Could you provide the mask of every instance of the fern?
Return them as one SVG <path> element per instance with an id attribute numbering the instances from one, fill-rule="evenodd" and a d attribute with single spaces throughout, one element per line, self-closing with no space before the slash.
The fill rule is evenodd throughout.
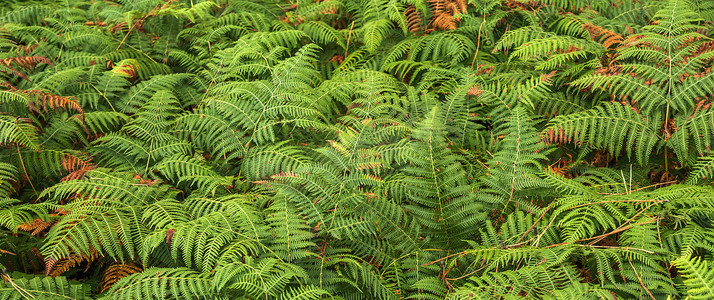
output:
<path id="1" fill-rule="evenodd" d="M 630 158 L 634 152 L 636 159 L 643 165 L 651 153 L 661 146 L 661 139 L 656 128 L 652 127 L 651 123 L 630 106 L 617 103 L 610 103 L 599 107 L 579 113 L 557 117 L 553 119 L 544 133 L 550 143 L 575 143 L 579 145 L 586 145 L 598 148 L 606 149 L 616 157 L 624 150 Z M 618 130 L 612 130 L 608 128 L 617 128 Z"/>
<path id="2" fill-rule="evenodd" d="M 4 299 L 22 299 L 31 298 L 54 299 L 89 299 L 89 289 L 85 285 L 69 281 L 64 277 L 57 277 L 53 278 L 47 277 L 41 278 L 29 275 L 17 273 L 13 273 L 9 276 L 2 274 L 5 281 L 0 289 L 0 296 Z"/>
<path id="3" fill-rule="evenodd" d="M 137 273 L 123 278 L 116 283 L 107 293 L 107 297 L 122 299 L 145 298 L 172 299 L 182 298 L 189 299 L 197 299 L 216 294 L 211 293 L 211 280 L 204 275 L 187 269 L 172 269 L 150 268 L 140 273 Z"/>
<path id="4" fill-rule="evenodd" d="M 525 110 L 517 107 L 513 112 L 504 129 L 505 137 L 500 149 L 488 163 L 490 175 L 484 179 L 484 183 L 499 197 L 505 208 L 513 201 L 517 206 L 521 205 L 520 193 L 525 190 L 544 187 L 545 183 L 538 175 L 541 169 L 540 162 L 546 159 L 541 142 L 533 128 L 533 123 L 529 120 Z"/>
<path id="5" fill-rule="evenodd" d="M 714 6 L 701 0 L 545 0 L 541 1 L 429 0 L 302 0 L 287 2 L 228 0 L 13 1 L 0 8 L 0 231 L 1 299 L 74 299 L 414 299 L 709 298 L 709 266 L 714 248 L 711 146 L 714 45 L 712 41 Z"/>
<path id="6" fill-rule="evenodd" d="M 684 283 L 687 288 L 687 294 L 694 299 L 704 299 L 710 297 L 714 294 L 713 279 L 714 274 L 708 267 L 708 262 L 700 259 L 683 256 L 672 262 L 682 273 L 682 276 L 685 278 Z"/>
<path id="7" fill-rule="evenodd" d="M 411 191 L 409 195 L 411 202 L 408 207 L 427 229 L 438 231 L 449 247 L 458 240 L 457 236 L 467 233 L 469 228 L 476 224 L 482 216 L 472 213 L 478 209 L 477 204 L 473 204 L 472 195 L 468 187 L 465 183 L 465 174 L 455 156 L 451 154 L 443 139 L 445 129 L 438 119 L 440 113 L 439 108 L 435 107 L 415 130 L 412 136 L 419 141 L 413 144 L 409 158 L 413 166 L 405 169 L 405 173 L 412 175 L 404 180 Z"/>

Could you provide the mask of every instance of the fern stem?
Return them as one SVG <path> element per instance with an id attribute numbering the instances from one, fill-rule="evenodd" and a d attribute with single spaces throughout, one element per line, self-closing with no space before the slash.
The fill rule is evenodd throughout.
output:
<path id="1" fill-rule="evenodd" d="M 630 256 L 627 256 L 628 262 L 633 269 L 634 272 L 639 282 L 643 289 L 648 293 L 651 298 L 651 299 L 656 300 L 656 299 L 649 290 L 644 284 L 641 277 L 639 275 L 631 261 Z"/>
<path id="2" fill-rule="evenodd" d="M 478 33 L 477 42 L 477 46 L 475 54 L 470 67 L 472 70 L 479 51 L 481 43 L 481 34 L 483 25 L 486 23 L 486 17 L 484 14 L 484 19 L 482 23 L 480 24 Z"/>
<path id="3" fill-rule="evenodd" d="M 8 281 L 14 289 L 18 291 L 18 292 L 23 298 L 28 299 L 35 299 L 35 297 L 26 290 L 19 286 L 11 279 L 9 275 L 3 274 L 2 273 L 2 278 Z"/>
<path id="4" fill-rule="evenodd" d="M 656 202 L 649 205 L 641 210 L 621 225 L 620 228 L 625 228 L 621 226 L 632 221 L 636 218 L 641 214 L 646 211 L 651 207 L 654 205 L 659 203 L 660 202 Z M 591 245 L 595 244 L 605 238 L 607 236 L 603 236 L 589 243 Z M 661 218 L 656 218 L 651 220 L 647 223 L 651 223 L 653 221 L 659 220 Z M 634 227 L 635 226 L 629 225 L 631 226 L 625 226 L 630 228 L 627 229 Z"/>
<path id="5" fill-rule="evenodd" d="M 352 21 L 350 29 L 348 36 L 348 37 L 345 49 L 345 55 L 344 53 L 345 59 L 347 56 L 349 47 L 352 33 L 353 32 L 354 22 L 355 22 L 353 19 L 353 23 Z"/>
<path id="6" fill-rule="evenodd" d="M 628 203 L 633 202 L 637 203 L 646 202 L 653 202 L 658 203 L 669 202 L 666 200 L 655 200 L 651 199 L 653 200 L 613 200 L 605 201 L 593 202 L 570 207 L 571 210 L 576 208 L 588 206 L 592 205 L 596 205 L 606 203 Z"/>
<path id="7" fill-rule="evenodd" d="M 534 221 L 530 228 L 515 242 L 518 243 L 530 232 L 531 232 L 544 216 L 552 206 L 554 202 L 551 202 L 546 208 L 538 219 Z M 526 243 L 528 242 L 527 240 Z"/>
<path id="8" fill-rule="evenodd" d="M 590 245 L 581 245 L 581 246 L 594 248 L 611 249 L 615 249 L 632 250 L 644 252 L 650 254 L 654 254 L 657 253 L 649 250 L 639 248 L 625 247 L 610 246 Z"/>
<path id="9" fill-rule="evenodd" d="M 128 36 L 131 32 L 134 26 L 134 23 L 132 23 L 127 33 L 124 37 L 120 42 L 116 50 L 119 50 L 125 41 Z"/>
<path id="10" fill-rule="evenodd" d="M 654 222 L 660 218 L 656 218 L 658 219 L 653 219 L 619 228 L 608 233 L 597 236 L 578 240 L 572 243 L 576 243 L 595 239 L 599 239 L 598 241 L 608 236 L 619 233 L 626 230 L 630 229 L 636 226 L 647 224 Z M 561 243 L 549 245 L 543 248 L 544 249 L 551 248 L 568 244 L 567 242 L 562 242 L 564 243 Z M 589 244 L 588 244 L 588 246 L 593 246 Z"/>
<path id="11" fill-rule="evenodd" d="M 36 197 L 39 197 L 39 195 L 37 192 L 37 191 L 34 186 L 25 166 L 24 161 L 22 157 L 21 153 L 19 149 L 19 146 L 16 145 L 16 147 L 21 164 L 23 168 L 24 173 L 33 190 L 34 194 L 35 192 Z"/>
<path id="12" fill-rule="evenodd" d="M 629 193 L 640 191 L 643 190 L 651 188 L 654 188 L 663 185 L 667 185 L 672 184 L 678 182 L 675 180 L 672 181 L 662 182 L 646 186 L 635 189 L 630 191 Z M 610 194 L 607 195 L 624 195 L 628 194 L 628 192 L 624 192 L 626 193 Z"/>

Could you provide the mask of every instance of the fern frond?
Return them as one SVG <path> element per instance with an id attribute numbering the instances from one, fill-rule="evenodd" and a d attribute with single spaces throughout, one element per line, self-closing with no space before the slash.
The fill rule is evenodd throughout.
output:
<path id="1" fill-rule="evenodd" d="M 541 162 L 547 159 L 547 152 L 524 108 L 517 108 L 511 111 L 511 115 L 502 126 L 502 132 L 505 136 L 500 148 L 488 162 L 490 176 L 484 178 L 484 183 L 495 193 L 506 199 L 504 207 L 512 201 L 518 202 L 519 195 L 522 191 L 533 188 L 544 187 L 544 181 L 537 175 L 542 171 Z"/>
<path id="2" fill-rule="evenodd" d="M 645 117 L 638 113 L 634 107 L 617 103 L 607 103 L 601 106 L 575 114 L 558 116 L 550 121 L 548 126 L 543 133 L 549 143 L 575 143 L 579 145 L 586 144 L 596 148 L 608 150 L 613 156 L 618 156 L 624 148 L 629 158 L 634 153 L 638 161 L 643 164 L 648 160 L 649 156 L 656 148 L 661 147 L 661 138 L 657 131 Z"/>
<path id="3" fill-rule="evenodd" d="M 706 156 L 698 159 L 696 163 L 692 168 L 691 172 L 690 172 L 687 180 L 695 183 L 701 180 L 705 180 L 714 178 L 714 156 Z"/>
<path id="4" fill-rule="evenodd" d="M 105 298 L 122 299 L 148 298 L 163 299 L 200 299 L 213 296 L 219 296 L 212 290 L 211 279 L 205 274 L 200 273 L 184 268 L 149 268 L 140 273 L 136 273 L 123 278 L 116 282 L 108 292 Z"/>
<path id="5" fill-rule="evenodd" d="M 382 44 L 382 40 L 386 37 L 389 31 L 392 30 L 392 23 L 387 19 L 376 19 L 378 20 L 371 21 L 363 25 L 361 29 L 362 33 L 362 37 L 363 41 L 367 48 L 370 53 L 374 54 L 378 47 Z"/>
<path id="6" fill-rule="evenodd" d="M 50 277 L 28 275 L 19 273 L 12 273 L 9 277 L 10 279 L 1 283 L 0 296 L 3 299 L 26 299 L 30 298 L 41 299 L 89 299 L 90 288 L 85 285 L 78 283 L 68 281 L 65 277 L 59 276 L 54 278 Z M 3 275 L 3 279 L 7 279 L 7 275 Z"/>
<path id="7" fill-rule="evenodd" d="M 53 206 L 40 204 L 21 204 L 22 202 L 16 199 L 0 197 L 0 225 L 14 232 L 18 230 L 21 225 L 31 222 L 37 218 L 44 220 L 46 220 L 47 210 Z"/>
<path id="8" fill-rule="evenodd" d="M 13 117 L 5 115 L 0 115 L 0 143 L 5 144 L 18 144 L 16 145 L 27 147 L 34 150 L 40 150 L 36 140 L 37 136 L 37 128 L 28 122 L 26 118 Z"/>
<path id="9" fill-rule="evenodd" d="M 161 172 L 161 174 L 175 181 L 177 185 L 185 182 L 192 186 L 194 186 L 205 193 L 215 193 L 217 188 L 221 186 L 225 187 L 233 185 L 234 180 L 234 176 L 222 176 L 210 167 L 203 159 L 181 155 L 177 155 L 163 160 L 154 167 Z"/>
<path id="10" fill-rule="evenodd" d="M 10 164 L 6 163 L 0 163 L 0 198 L 9 198 L 12 191 L 14 190 L 13 183 L 17 181 L 19 174 L 17 168 Z"/>
<path id="11" fill-rule="evenodd" d="M 142 271 L 142 269 L 135 265 L 131 263 L 125 264 L 120 264 L 116 263 L 111 265 L 103 272 L 102 279 L 102 291 L 105 291 L 112 287 L 116 282 L 123 278 L 133 274 L 138 273 Z"/>
<path id="12" fill-rule="evenodd" d="M 271 229 L 273 236 L 269 243 L 280 258 L 287 262 L 292 262 L 312 255 L 308 249 L 316 245 L 311 241 L 312 235 L 308 230 L 310 227 L 300 216 L 297 210 L 291 202 L 289 202 L 287 197 L 277 195 L 273 200 L 271 206 L 267 208 L 266 213 L 268 215 L 265 220 Z"/>
<path id="13" fill-rule="evenodd" d="M 469 279 L 474 282 L 466 284 L 462 290 L 456 292 L 456 299 L 464 299 L 464 296 L 472 293 L 481 297 L 485 297 L 490 298 L 494 297 L 515 296 L 520 294 L 524 294 L 532 296 L 538 296 L 552 293 L 566 287 L 570 278 L 574 276 L 574 272 L 573 268 L 562 267 L 560 268 L 549 268 L 545 266 L 531 266 L 521 268 L 516 271 L 504 271 L 490 274 L 479 277 L 473 277 Z"/>
<path id="14" fill-rule="evenodd" d="M 261 298 L 279 297 L 279 295 L 286 292 L 286 287 L 290 282 L 300 278 L 301 276 L 299 267 L 271 258 L 257 260 L 247 259 L 245 263 L 236 261 L 219 265 L 213 280 L 213 286 L 218 290 L 226 290 L 230 289 L 250 297 Z M 320 293 L 319 289 L 312 288 L 304 291 L 307 293 Z M 295 291 L 288 291 L 286 296 Z"/>
<path id="15" fill-rule="evenodd" d="M 436 238 L 444 239 L 449 246 L 459 240 L 455 237 L 464 234 L 484 217 L 478 213 L 479 205 L 475 201 L 468 185 L 465 184 L 465 173 L 456 156 L 451 153 L 444 139 L 445 130 L 444 126 L 440 121 L 442 115 L 438 106 L 432 110 L 413 132 L 412 137 L 418 141 L 413 143 L 408 156 L 412 166 L 405 168 L 404 172 L 410 176 L 405 179 L 410 200 L 409 209 L 423 226 L 433 231 Z"/>
<path id="16" fill-rule="evenodd" d="M 706 299 L 714 297 L 714 269 L 709 267 L 709 261 L 700 258 L 683 256 L 672 262 L 682 274 L 687 290 L 687 295 L 693 299 Z"/>

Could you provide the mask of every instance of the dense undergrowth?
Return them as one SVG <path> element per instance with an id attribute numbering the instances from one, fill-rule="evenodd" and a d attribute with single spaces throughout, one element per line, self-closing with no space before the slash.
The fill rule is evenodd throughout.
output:
<path id="1" fill-rule="evenodd" d="M 212 0 L 66 0 L 2 2 L 0 9 L 0 257 L 1 270 L 0 299 L 492 299 L 532 298 L 553 299 L 714 299 L 714 156 L 711 151 L 714 134 L 714 40 L 714 1 L 704 0 L 468 0 Z"/>

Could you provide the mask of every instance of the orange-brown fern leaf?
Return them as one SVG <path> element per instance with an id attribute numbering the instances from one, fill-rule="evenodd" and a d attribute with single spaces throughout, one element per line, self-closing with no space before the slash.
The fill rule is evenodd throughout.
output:
<path id="1" fill-rule="evenodd" d="M 537 1 L 510 0 L 506 0 L 505 2 L 506 6 L 512 9 L 520 9 L 526 11 L 535 11 L 539 9 L 544 5 Z"/>
<path id="2" fill-rule="evenodd" d="M 76 98 L 72 96 L 65 97 L 38 90 L 25 90 L 19 89 L 4 80 L 3 82 L 0 82 L 0 86 L 3 86 L 13 92 L 29 96 L 30 100 L 28 106 L 31 111 L 39 112 L 44 111 L 63 109 L 65 110 L 70 109 L 74 110 L 80 113 L 80 119 L 84 120 L 84 111 Z"/>
<path id="3" fill-rule="evenodd" d="M 17 229 L 22 231 L 29 232 L 34 236 L 37 236 L 51 228 L 54 223 L 55 222 L 48 222 L 41 219 L 35 219 L 31 222 L 25 223 L 19 226 L 18 227 Z"/>
<path id="4" fill-rule="evenodd" d="M 702 53 L 710 51 L 714 51 L 714 41 L 710 41 L 702 43 L 699 47 L 698 47 L 696 52 L 694 53 L 698 55 Z"/>
<path id="5" fill-rule="evenodd" d="M 21 45 L 17 46 L 18 49 L 26 54 L 30 54 L 36 47 L 40 45 L 40 43 L 34 43 L 36 44 L 26 45 Z M 44 42 L 45 41 L 44 38 L 40 40 Z"/>
<path id="6" fill-rule="evenodd" d="M 419 32 L 423 30 L 422 26 L 423 22 L 422 15 L 413 5 L 409 5 L 405 10 L 404 13 L 406 17 L 407 21 L 407 27 L 409 32 Z"/>
<path id="7" fill-rule="evenodd" d="M 617 59 L 614 55 L 606 55 L 608 60 L 610 61 L 610 63 L 600 68 L 596 69 L 595 73 L 602 75 L 610 76 L 613 75 L 618 75 L 622 73 L 622 66 L 614 63 L 618 60 Z"/>
<path id="8" fill-rule="evenodd" d="M 574 143 L 577 147 L 582 146 L 583 142 L 577 140 L 573 140 L 571 136 L 565 133 L 565 132 L 561 127 L 557 132 L 551 128 L 545 134 L 542 138 L 546 146 L 564 144 Z"/>
<path id="9" fill-rule="evenodd" d="M 67 257 L 63 259 L 57 260 L 53 259 L 45 260 L 45 275 L 48 276 L 55 277 L 60 275 L 74 267 L 76 267 L 86 261 L 88 265 L 87 267 L 88 269 L 90 264 L 96 261 L 101 257 L 99 252 L 92 248 L 91 247 L 90 253 L 86 254 L 80 254 L 74 253 Z"/>
<path id="10" fill-rule="evenodd" d="M 44 63 L 52 65 L 51 61 L 45 57 L 41 56 L 17 56 L 15 57 L 9 57 L 4 59 L 0 59 L 0 65 L 6 68 L 11 71 L 15 75 L 24 79 L 30 81 L 25 74 L 17 69 L 33 70 L 39 63 Z M 6 74 L 8 73 L 0 68 L 0 71 Z"/>
<path id="11" fill-rule="evenodd" d="M 44 260 L 45 266 L 45 275 L 47 276 L 55 267 L 58 261 L 58 260 L 53 258 L 49 258 Z"/>
<path id="12" fill-rule="evenodd" d="M 133 263 L 122 264 L 120 263 L 116 263 L 111 265 L 103 272 L 102 279 L 102 287 L 101 292 L 105 291 L 112 287 L 116 282 L 123 278 L 132 274 L 139 273 L 143 269 Z"/>
<path id="13" fill-rule="evenodd" d="M 557 71 L 553 71 L 552 72 L 545 74 L 543 74 L 541 75 L 541 79 L 545 82 L 550 83 L 552 79 L 555 76 L 556 72 Z"/>
<path id="14" fill-rule="evenodd" d="M 433 28 L 433 29 L 446 30 L 452 30 L 457 28 L 457 23 L 455 19 L 451 15 L 447 14 L 438 14 L 440 15 L 436 15 L 432 18 L 432 22 L 431 24 Z"/>
<path id="15" fill-rule="evenodd" d="M 72 96 L 65 97 L 37 90 L 27 90 L 22 92 L 26 94 L 31 95 L 33 100 L 29 104 L 30 109 L 38 112 L 45 111 L 63 109 L 71 109 L 80 113 L 80 117 L 83 121 L 84 115 L 84 111 L 76 98 Z"/>
<path id="16" fill-rule="evenodd" d="M 44 63 L 52 65 L 52 62 L 47 58 L 43 56 L 19 56 L 15 57 L 11 57 L 0 60 L 0 64 L 7 66 L 9 66 L 13 64 L 23 69 L 31 70 L 35 68 L 39 63 Z"/>
<path id="17" fill-rule="evenodd" d="M 95 26 L 102 27 L 107 25 L 107 23 L 100 21 L 95 22 L 91 21 L 87 21 L 86 23 L 85 21 L 85 25 L 90 26 Z"/>
<path id="18" fill-rule="evenodd" d="M 551 171 L 567 178 L 571 178 L 574 177 L 570 174 L 567 173 L 570 169 L 569 164 L 573 163 L 572 155 L 568 154 L 565 155 L 569 158 L 567 160 L 562 157 L 558 159 L 555 163 L 551 164 L 548 168 Z"/>
<path id="19" fill-rule="evenodd" d="M 465 0 L 428 0 L 431 6 L 433 17 L 431 21 L 431 25 L 432 29 L 441 30 L 445 30 L 456 29 L 459 19 L 455 17 L 458 14 L 464 13 L 467 8 L 467 4 Z"/>
<path id="20" fill-rule="evenodd" d="M 9 76 L 10 74 L 11 73 L 18 77 L 19 77 L 27 81 L 31 81 L 30 80 L 25 74 L 14 68 L 10 65 L 7 65 L 0 63 L 0 73 L 2 73 Z"/>
<path id="21" fill-rule="evenodd" d="M 467 95 L 479 96 L 480 95 L 484 92 L 483 91 L 479 86 L 475 85 L 474 86 L 470 88 L 467 92 Z"/>
<path id="22" fill-rule="evenodd" d="M 364 163 L 358 163 L 356 167 L 354 167 L 358 170 L 369 170 L 383 168 L 383 166 L 381 163 L 377 162 L 368 162 Z M 371 175 L 365 175 L 369 177 Z M 370 179 L 374 179 L 376 178 L 372 178 Z"/>
<path id="23" fill-rule="evenodd" d="M 91 158 L 86 161 L 73 156 L 66 155 L 62 159 L 61 164 L 65 170 L 69 172 L 69 174 L 63 177 L 60 181 L 66 181 L 75 180 L 83 177 L 86 172 L 93 170 L 98 167 L 90 162 Z"/>
<path id="24" fill-rule="evenodd" d="M 128 80 L 133 82 L 137 78 L 139 66 L 137 62 L 132 60 L 127 60 L 129 61 L 124 61 L 125 63 L 120 65 L 114 66 L 112 70 L 112 72 L 122 75 L 127 77 Z M 109 65 L 112 62 L 108 62 Z"/>
<path id="25" fill-rule="evenodd" d="M 35 219 L 30 223 L 26 223 L 21 225 L 16 229 L 23 231 L 30 232 L 33 236 L 37 236 L 47 232 L 54 226 L 57 222 L 56 218 L 52 218 L 49 222 L 41 219 Z M 65 215 L 70 212 L 62 208 L 59 208 L 53 212 L 48 215 L 51 217 L 57 217 Z"/>
<path id="26" fill-rule="evenodd" d="M 601 43 L 605 48 L 609 49 L 613 46 L 619 44 L 624 41 L 624 38 L 619 34 L 615 32 L 601 27 L 591 23 L 586 23 L 582 25 L 583 29 L 589 32 L 593 40 Z"/>

